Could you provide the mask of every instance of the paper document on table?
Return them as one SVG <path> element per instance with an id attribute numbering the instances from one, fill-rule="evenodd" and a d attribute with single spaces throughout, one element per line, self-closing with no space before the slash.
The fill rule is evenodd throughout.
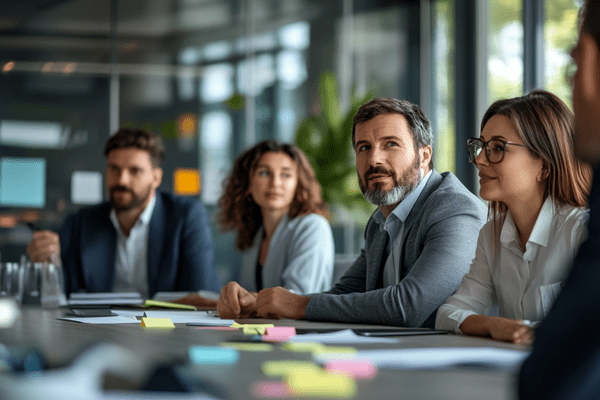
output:
<path id="1" fill-rule="evenodd" d="M 193 323 L 197 325 L 212 326 L 230 326 L 236 321 L 228 319 L 222 319 L 217 316 L 208 313 L 204 311 L 189 311 L 167 310 L 158 310 L 154 311 L 145 311 L 145 316 L 155 318 L 170 318 L 173 323 Z"/>
<path id="2" fill-rule="evenodd" d="M 348 344 L 363 343 L 399 343 L 401 339 L 395 338 L 365 337 L 365 336 L 358 335 L 350 329 L 349 329 L 328 333 L 306 334 L 298 334 L 290 338 L 288 342 L 314 342 L 330 344 L 344 343 Z"/>
<path id="3" fill-rule="evenodd" d="M 529 354 L 529 351 L 483 347 L 476 348 L 432 348 L 367 350 L 357 352 L 353 357 L 370 361 L 378 368 L 417 369 L 440 369 L 469 366 L 470 367 L 477 366 L 499 368 L 511 368 L 519 366 Z M 330 358 L 324 357 L 316 357 L 317 362 L 326 362 Z"/>
<path id="4" fill-rule="evenodd" d="M 73 317 L 62 317 L 57 319 L 61 320 L 70 321 L 88 324 L 124 324 L 131 323 L 140 324 L 140 320 L 132 317 L 116 316 L 109 316 L 107 317 L 85 317 L 81 318 Z"/>
<path id="5" fill-rule="evenodd" d="M 71 293 L 68 301 L 68 305 L 109 305 L 113 304 L 126 305 L 141 305 L 144 301 L 139 293 L 135 292 L 103 292 L 101 293 Z"/>

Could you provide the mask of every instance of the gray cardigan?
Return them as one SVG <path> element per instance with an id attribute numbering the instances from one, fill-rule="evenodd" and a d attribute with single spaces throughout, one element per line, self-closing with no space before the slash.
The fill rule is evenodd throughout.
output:
<path id="1" fill-rule="evenodd" d="M 317 214 L 309 214 L 290 219 L 287 214 L 280 221 L 270 242 L 266 260 L 262 272 L 262 288 L 281 286 L 298 294 L 313 293 L 331 289 L 334 260 L 334 245 L 331 227 L 325 218 Z M 242 255 L 242 269 L 240 275 L 239 284 L 247 290 L 256 291 L 255 271 L 260 249 L 263 228 L 261 227 L 255 237 L 253 244 Z"/>
<path id="2" fill-rule="evenodd" d="M 441 175 L 434 171 L 406 220 L 401 245 L 400 282 L 396 285 L 376 290 L 377 281 L 387 233 L 371 218 L 367 224 L 365 232 L 365 245 L 357 259 L 330 291 L 312 296 L 305 310 L 307 320 L 393 325 L 411 327 L 425 326 L 433 327 L 436 309 L 452 295 L 461 282 L 463 275 L 467 273 L 475 252 L 478 233 L 486 219 L 486 208 L 483 202 L 466 189 L 452 173 L 447 172 Z"/>

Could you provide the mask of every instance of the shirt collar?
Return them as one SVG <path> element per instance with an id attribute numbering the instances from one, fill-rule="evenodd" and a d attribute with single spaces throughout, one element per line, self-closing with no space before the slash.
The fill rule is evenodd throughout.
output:
<path id="1" fill-rule="evenodd" d="M 556 211 L 556 207 L 552 199 L 548 196 L 543 204 L 535 223 L 534 227 L 529 237 L 528 242 L 536 243 L 541 246 L 547 247 L 550 237 L 552 221 L 554 215 Z M 500 237 L 500 242 L 506 245 L 513 241 L 517 241 L 517 230 L 512 216 L 509 211 L 507 213 Z"/>
<path id="2" fill-rule="evenodd" d="M 404 222 L 410 213 L 414 205 L 422 192 L 430 177 L 432 173 L 431 169 L 423 178 L 417 187 L 402 200 L 394 209 L 388 216 L 388 219 L 393 215 L 401 221 Z M 373 216 L 376 222 L 381 225 L 382 229 L 385 225 L 386 221 L 380 209 L 378 209 Z"/>
<path id="3" fill-rule="evenodd" d="M 151 219 L 156 203 L 156 193 L 151 199 L 148 204 L 138 218 L 134 226 L 144 225 L 148 225 Z M 111 208 L 110 214 L 109 216 L 111 221 L 113 225 L 117 231 L 123 233 L 117 217 L 115 208 Z"/>

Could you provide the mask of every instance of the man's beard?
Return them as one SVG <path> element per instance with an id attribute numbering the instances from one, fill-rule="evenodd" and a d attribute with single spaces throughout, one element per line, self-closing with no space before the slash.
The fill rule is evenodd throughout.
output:
<path id="1" fill-rule="evenodd" d="M 411 166 L 404 172 L 400 178 L 396 179 L 394 187 L 388 191 L 382 189 L 383 184 L 380 182 L 375 182 L 373 190 L 369 190 L 367 183 L 369 176 L 375 174 L 386 174 L 395 178 L 394 172 L 383 167 L 370 167 L 365 173 L 364 179 L 358 176 L 359 186 L 366 200 L 375 205 L 380 206 L 386 206 L 400 203 L 409 194 L 416 188 L 423 178 L 420 169 L 420 156 L 417 154 Z"/>
<path id="2" fill-rule="evenodd" d="M 136 194 L 132 189 L 123 186 L 115 185 L 109 189 L 109 193 L 110 201 L 112 206 L 117 212 L 128 211 L 135 208 L 139 207 L 145 203 L 151 195 L 152 187 L 153 186 L 149 185 L 145 194 L 141 195 Z M 129 192 L 132 196 L 131 200 L 127 204 L 119 203 L 115 200 L 114 195 L 117 192 Z"/>

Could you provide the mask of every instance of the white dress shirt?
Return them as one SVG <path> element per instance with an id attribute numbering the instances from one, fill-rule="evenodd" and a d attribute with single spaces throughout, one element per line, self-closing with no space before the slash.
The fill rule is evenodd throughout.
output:
<path id="1" fill-rule="evenodd" d="M 559 207 L 548 197 L 543 205 L 526 245 L 525 254 L 521 250 L 518 232 L 510 212 L 507 213 L 499 238 L 499 250 L 496 257 L 495 251 L 492 221 L 488 221 L 479 234 L 476 255 L 470 270 L 455 293 L 438 311 L 436 319 L 436 328 L 461 333 L 459 327 L 468 316 L 476 314 L 485 315 L 494 315 L 533 323 L 542 320 L 548 313 L 561 288 L 562 283 L 566 279 L 577 250 L 587 234 L 588 210 L 565 205 Z"/>
<path id="2" fill-rule="evenodd" d="M 403 199 L 388 216 L 384 221 L 382 212 L 374 213 L 374 218 L 388 234 L 388 240 L 384 253 L 384 257 L 387 257 L 384 267 L 383 274 L 383 287 L 394 286 L 400 282 L 400 268 L 397 268 L 400 264 L 402 246 L 400 244 L 403 234 L 404 222 L 410 213 L 415 203 L 428 181 L 433 171 L 429 171 L 424 177 L 416 188 Z"/>
<path id="3" fill-rule="evenodd" d="M 149 289 L 147 273 L 148 238 L 149 232 L 149 224 L 156 202 L 156 198 L 154 196 L 141 214 L 131 230 L 128 238 L 123 232 L 117 218 L 116 212 L 113 208 L 110 213 L 110 219 L 117 232 L 117 238 L 115 260 L 115 274 L 113 288 L 113 292 L 139 292 L 143 298 L 147 298 L 149 293 Z"/>

